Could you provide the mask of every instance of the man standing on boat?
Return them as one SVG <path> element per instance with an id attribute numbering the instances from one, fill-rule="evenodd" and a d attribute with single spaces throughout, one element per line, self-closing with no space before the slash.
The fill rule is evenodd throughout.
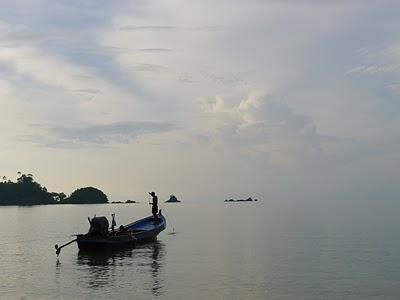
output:
<path id="1" fill-rule="evenodd" d="M 154 193 L 156 192 L 149 192 L 149 193 L 152 197 L 152 203 L 149 204 L 152 205 L 152 213 L 154 217 L 154 219 L 158 220 L 157 212 L 158 214 L 158 198 L 156 194 Z"/>

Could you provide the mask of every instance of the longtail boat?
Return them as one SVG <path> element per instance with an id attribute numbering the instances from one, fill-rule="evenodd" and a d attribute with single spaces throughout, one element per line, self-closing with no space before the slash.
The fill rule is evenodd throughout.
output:
<path id="1" fill-rule="evenodd" d="M 55 245 L 57 256 L 59 254 L 62 248 L 76 241 L 80 251 L 101 251 L 113 249 L 120 249 L 128 247 L 133 247 L 137 244 L 156 240 L 158 234 L 166 228 L 166 219 L 160 212 L 155 216 L 150 216 L 120 227 L 116 230 L 114 230 L 114 225 L 110 230 L 108 221 L 106 217 L 100 217 L 88 218 L 90 225 L 89 233 L 83 234 L 78 234 L 75 239 L 61 246 Z"/>

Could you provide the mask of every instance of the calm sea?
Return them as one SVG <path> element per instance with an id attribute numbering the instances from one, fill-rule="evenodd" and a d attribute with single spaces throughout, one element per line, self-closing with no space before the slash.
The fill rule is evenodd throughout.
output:
<path id="1" fill-rule="evenodd" d="M 75 243 L 63 249 L 59 258 L 55 256 L 54 244 L 61 244 L 73 238 L 72 234 L 86 232 L 88 228 L 87 217 L 95 214 L 110 217 L 111 213 L 116 213 L 117 223 L 124 224 L 150 214 L 148 203 L 132 204 L 43 206 L 27 207 L 0 207 L 0 299 L 262 299 L 400 299 L 400 230 L 399 205 L 395 203 L 372 202 L 356 204 L 344 201 L 331 202 L 305 201 L 280 202 L 263 200 L 256 203 L 231 203 L 204 201 L 189 201 L 178 204 L 162 204 L 168 223 L 167 229 L 159 235 L 158 241 L 129 250 L 105 255 L 87 255 L 79 253 Z"/>

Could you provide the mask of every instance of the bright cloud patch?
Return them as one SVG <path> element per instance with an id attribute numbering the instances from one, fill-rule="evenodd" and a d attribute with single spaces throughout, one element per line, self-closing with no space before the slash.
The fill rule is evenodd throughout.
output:
<path id="1" fill-rule="evenodd" d="M 238 102 L 233 103 L 221 96 L 217 96 L 214 100 L 203 100 L 201 103 L 203 110 L 214 117 L 215 121 L 215 134 L 214 138 L 228 144 L 229 146 L 247 149 L 254 153 L 264 153 L 270 155 L 273 160 L 285 158 L 285 160 L 300 155 L 319 154 L 322 150 L 320 144 L 320 137 L 317 132 L 316 127 L 311 118 L 306 116 L 294 113 L 287 105 L 268 99 L 268 97 L 259 97 L 252 95 Z"/>

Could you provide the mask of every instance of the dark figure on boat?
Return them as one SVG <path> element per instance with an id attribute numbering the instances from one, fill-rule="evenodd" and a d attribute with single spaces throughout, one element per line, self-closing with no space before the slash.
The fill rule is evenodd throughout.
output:
<path id="1" fill-rule="evenodd" d="M 112 219 L 111 230 L 114 235 L 115 231 L 116 230 L 114 230 L 116 225 L 115 216 L 115 214 L 110 214 L 112 215 Z"/>
<path id="2" fill-rule="evenodd" d="M 88 218 L 90 225 L 89 233 L 92 235 L 97 236 L 107 236 L 108 234 L 109 223 L 106 217 L 102 216 L 103 217 L 97 217 L 91 218 L 93 219 Z"/>
<path id="3" fill-rule="evenodd" d="M 149 204 L 152 205 L 152 212 L 154 219 L 158 220 L 158 198 L 156 194 L 154 193 L 156 192 L 149 192 L 149 193 L 152 197 L 152 203 Z"/>
<path id="4" fill-rule="evenodd" d="M 128 230 L 122 225 L 120 225 L 118 231 L 116 233 L 117 236 L 125 235 L 128 234 Z"/>

